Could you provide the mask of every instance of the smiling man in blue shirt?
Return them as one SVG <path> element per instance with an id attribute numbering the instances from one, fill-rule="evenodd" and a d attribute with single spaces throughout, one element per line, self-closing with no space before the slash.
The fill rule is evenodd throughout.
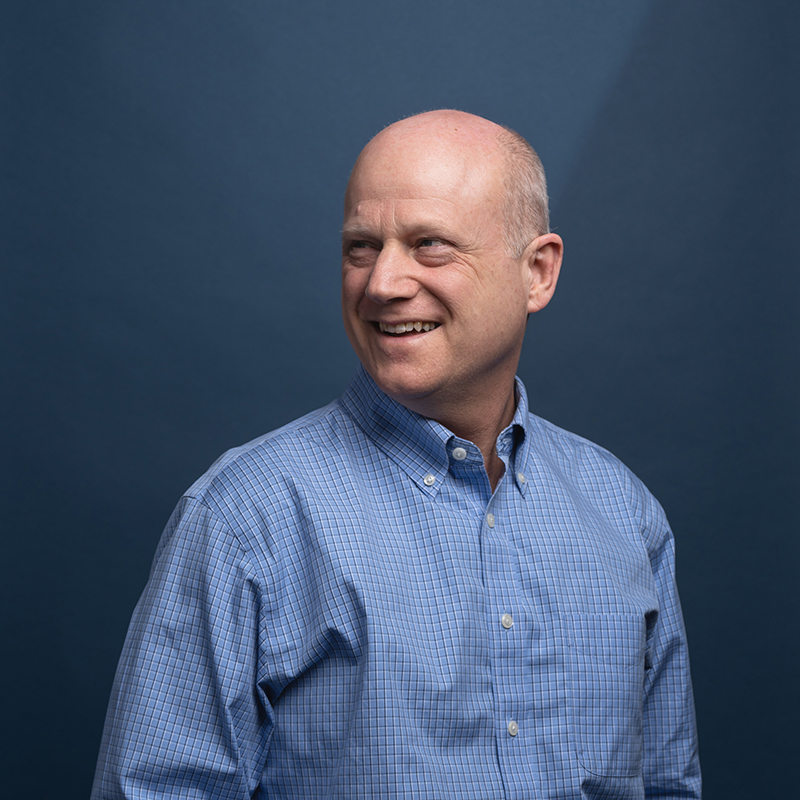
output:
<path id="1" fill-rule="evenodd" d="M 527 319 L 552 298 L 561 264 L 562 241 L 548 230 L 546 189 L 539 159 L 521 137 L 480 117 L 441 110 L 402 120 L 379 133 L 360 154 L 346 192 L 342 264 L 342 302 L 346 331 L 362 365 L 342 399 L 221 457 L 182 499 L 167 526 L 125 644 L 109 708 L 93 798 L 614 798 L 699 798 L 700 780 L 687 648 L 674 577 L 673 539 L 662 510 L 643 485 L 609 453 L 530 414 L 524 387 L 515 377 Z"/>

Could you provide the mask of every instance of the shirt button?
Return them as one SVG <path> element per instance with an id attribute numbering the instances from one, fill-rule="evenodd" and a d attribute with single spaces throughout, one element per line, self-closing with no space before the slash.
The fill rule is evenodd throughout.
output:
<path id="1" fill-rule="evenodd" d="M 467 456 L 467 451 L 462 447 L 457 447 L 453 449 L 452 454 L 453 459 L 457 461 L 463 461 Z"/>
<path id="2" fill-rule="evenodd" d="M 423 483 L 427 486 L 432 486 L 435 482 L 436 479 L 434 475 L 429 473 L 429 474 L 425 475 L 423 479 Z"/>
<path id="3" fill-rule="evenodd" d="M 506 613 L 501 616 L 501 622 L 502 626 L 506 629 L 510 629 L 513 625 L 513 618 L 511 614 Z"/>
<path id="4" fill-rule="evenodd" d="M 525 475 L 521 472 L 517 472 L 517 477 L 518 481 L 522 484 L 526 484 L 526 479 Z"/>
<path id="5" fill-rule="evenodd" d="M 513 737 L 517 735 L 519 730 L 519 727 L 516 721 L 513 720 L 508 723 L 508 727 L 507 727 L 509 735 Z"/>
<path id="6" fill-rule="evenodd" d="M 486 516 L 486 521 L 489 527 L 493 529 L 495 522 L 495 518 L 493 514 L 489 512 Z"/>

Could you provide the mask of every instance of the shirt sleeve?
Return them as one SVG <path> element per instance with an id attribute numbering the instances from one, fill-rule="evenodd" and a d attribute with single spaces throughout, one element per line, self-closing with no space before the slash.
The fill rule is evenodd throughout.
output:
<path id="1" fill-rule="evenodd" d="M 260 598 L 258 579 L 242 546 L 214 512 L 197 500 L 185 497 L 174 513 L 160 543 L 147 586 L 134 612 L 114 683 L 91 800 L 182 798 L 213 798 L 221 800 L 250 798 L 259 784 L 272 730 L 272 710 L 257 681 Z"/>
<path id="2" fill-rule="evenodd" d="M 659 600 L 659 613 L 648 646 L 643 709 L 644 754 L 643 773 L 646 797 L 674 800 L 678 798 L 701 798 L 701 783 L 695 715 L 686 636 L 675 580 L 675 553 L 673 536 L 661 506 L 644 488 L 645 498 L 642 529 L 649 555 Z"/>

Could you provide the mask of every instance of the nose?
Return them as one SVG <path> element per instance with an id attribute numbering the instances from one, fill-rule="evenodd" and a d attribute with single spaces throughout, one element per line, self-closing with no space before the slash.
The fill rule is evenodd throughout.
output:
<path id="1" fill-rule="evenodd" d="M 386 304 L 396 300 L 412 298 L 418 292 L 419 286 L 413 275 L 415 264 L 414 260 L 398 246 L 386 243 L 379 253 L 371 270 L 365 291 L 365 296 L 376 304 Z"/>

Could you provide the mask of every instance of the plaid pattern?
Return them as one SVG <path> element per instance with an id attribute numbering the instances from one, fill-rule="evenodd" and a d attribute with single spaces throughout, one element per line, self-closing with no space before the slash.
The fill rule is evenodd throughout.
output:
<path id="1" fill-rule="evenodd" d="M 673 573 L 673 540 L 662 510 L 640 482 L 608 452 L 529 414 L 521 382 L 517 415 L 497 441 L 507 471 L 492 495 L 477 447 L 388 399 L 361 369 L 342 399 L 254 442 L 228 452 L 183 496 L 162 537 L 147 586 L 132 618 L 108 713 L 92 798 L 508 798 L 697 798 L 700 792 L 693 705 L 685 638 Z"/>

